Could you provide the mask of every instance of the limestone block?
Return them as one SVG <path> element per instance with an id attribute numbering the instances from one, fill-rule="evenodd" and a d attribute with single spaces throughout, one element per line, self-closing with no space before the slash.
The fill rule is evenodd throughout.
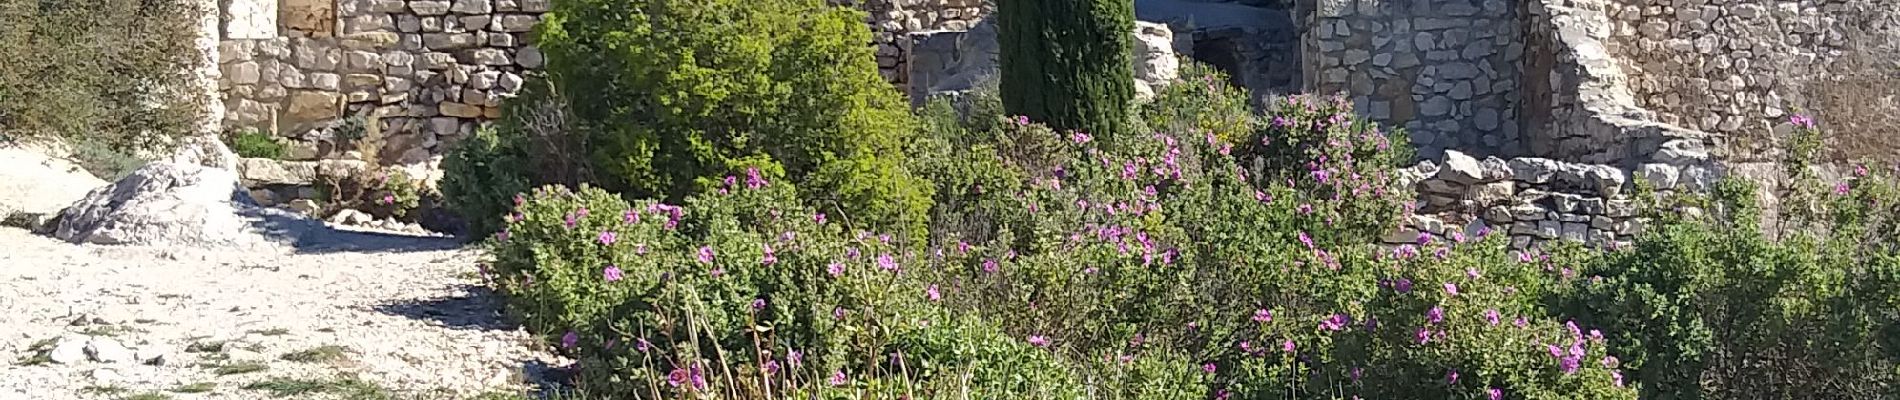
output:
<path id="1" fill-rule="evenodd" d="M 258 63 L 253 61 L 239 62 L 241 63 L 232 64 L 224 70 L 225 78 L 233 84 L 242 85 L 249 85 L 258 83 L 260 80 L 260 67 Z"/>
<path id="2" fill-rule="evenodd" d="M 380 54 L 366 51 L 350 51 L 345 53 L 345 57 L 348 65 L 347 71 L 351 72 L 370 73 L 382 73 L 386 66 Z"/>
<path id="3" fill-rule="evenodd" d="M 295 122 L 305 122 L 332 119 L 339 117 L 341 113 L 342 96 L 336 92 L 299 90 L 291 93 L 287 115 Z"/>
<path id="4" fill-rule="evenodd" d="M 517 47 L 517 42 L 514 35 L 512 34 L 497 32 L 487 32 L 487 45 L 495 47 Z"/>
<path id="5" fill-rule="evenodd" d="M 451 9 L 451 2 L 443 0 L 411 0 L 408 4 L 411 11 L 418 15 L 428 16 L 441 15 L 449 13 Z"/>
<path id="6" fill-rule="evenodd" d="M 342 60 L 341 50 L 331 45 L 325 40 L 300 39 L 293 42 L 293 60 L 298 68 L 311 71 L 332 71 L 339 65 Z"/>
<path id="7" fill-rule="evenodd" d="M 339 43 L 342 48 L 349 50 L 378 50 L 391 48 L 396 46 L 400 39 L 400 35 L 394 32 L 376 31 L 374 32 L 361 32 L 346 35 L 340 38 Z"/>
<path id="8" fill-rule="evenodd" d="M 489 0 L 455 0 L 450 11 L 461 14 L 487 14 L 493 12 L 493 3 Z"/>
<path id="9" fill-rule="evenodd" d="M 503 32 L 527 32 L 531 31 L 536 23 L 538 23 L 538 17 L 531 15 L 502 15 L 497 20 L 500 28 L 499 30 Z"/>
<path id="10" fill-rule="evenodd" d="M 307 83 L 310 88 L 331 91 L 340 90 L 341 78 L 339 75 L 332 73 L 310 73 L 307 78 Z"/>
<path id="11" fill-rule="evenodd" d="M 439 105 L 440 114 L 453 117 L 472 118 L 482 115 L 480 107 L 472 105 L 454 102 L 444 102 Z"/>
<path id="12" fill-rule="evenodd" d="M 502 94 L 511 95 L 518 91 L 523 83 L 523 78 L 519 75 L 512 73 L 504 73 L 498 79 L 496 83 L 497 91 Z"/>
<path id="13" fill-rule="evenodd" d="M 327 37 L 334 34 L 337 19 L 334 0 L 281 0 L 281 11 L 280 15 L 282 26 L 286 29 L 301 31 L 309 34 L 314 37 Z M 272 2 L 278 0 L 256 0 L 262 2 Z M 274 29 L 271 36 L 275 36 Z"/>
<path id="14" fill-rule="evenodd" d="M 227 3 L 224 10 L 223 20 L 225 24 L 225 39 L 269 39 L 277 36 L 278 4 L 276 0 L 232 0 Z"/>
<path id="15" fill-rule="evenodd" d="M 475 34 L 467 33 L 430 33 L 422 35 L 424 45 L 429 49 L 440 51 L 456 50 L 474 47 L 476 44 Z"/>
<path id="16" fill-rule="evenodd" d="M 551 6 L 551 0 L 519 0 L 520 11 L 525 12 L 538 13 L 550 11 Z"/>
<path id="17" fill-rule="evenodd" d="M 423 54 L 417 62 L 418 67 L 434 70 L 441 70 L 451 68 L 455 66 L 455 57 L 448 53 L 431 52 Z"/>
<path id="18" fill-rule="evenodd" d="M 456 58 L 462 62 L 477 65 L 489 65 L 493 66 L 504 65 L 509 65 L 513 63 L 505 50 L 493 48 L 478 48 L 480 49 L 466 50 L 458 53 Z"/>

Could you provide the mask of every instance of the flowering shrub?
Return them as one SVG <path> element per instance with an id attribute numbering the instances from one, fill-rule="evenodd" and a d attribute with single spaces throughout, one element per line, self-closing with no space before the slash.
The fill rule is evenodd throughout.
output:
<path id="1" fill-rule="evenodd" d="M 1571 286 L 1555 294 L 1568 314 L 1623 334 L 1609 338 L 1613 352 L 1625 355 L 1645 398 L 1891 398 L 1900 394 L 1900 354 L 1894 351 L 1900 328 L 1900 285 L 1900 257 L 1894 221 L 1900 206 L 1892 175 L 1860 166 L 1845 180 L 1825 185 L 1806 168 L 1809 163 L 1795 159 L 1789 172 L 1795 177 L 1784 217 L 1794 230 L 1782 231 L 1779 241 L 1765 236 L 1751 183 L 1724 180 L 1710 198 L 1687 200 L 1687 204 L 1719 212 L 1699 218 L 1692 213 L 1658 213 L 1660 219 L 1627 250 L 1576 260 L 1580 273 L 1590 275 L 1589 284 Z M 1820 132 L 1798 116 L 1795 122 L 1805 139 L 1798 140 L 1793 153 L 1812 155 Z"/>

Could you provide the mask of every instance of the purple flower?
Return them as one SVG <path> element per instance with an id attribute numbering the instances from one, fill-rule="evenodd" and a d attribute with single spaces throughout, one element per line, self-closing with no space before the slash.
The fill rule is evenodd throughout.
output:
<path id="1" fill-rule="evenodd" d="M 845 269 L 844 265 L 840 263 L 834 262 L 828 265 L 827 270 L 828 274 L 834 278 L 839 277 L 844 273 Z"/>
<path id="2" fill-rule="evenodd" d="M 1477 279 L 1481 278 L 1482 274 L 1478 269 L 1474 267 L 1466 268 L 1466 276 L 1471 279 Z"/>
<path id="3" fill-rule="evenodd" d="M 564 226 L 571 229 L 576 226 L 577 222 L 577 218 L 575 214 L 570 213 L 565 216 L 564 221 Z"/>
<path id="4" fill-rule="evenodd" d="M 1567 374 L 1575 374 L 1580 368 L 1580 364 L 1581 360 L 1577 357 L 1563 357 L 1560 362 L 1560 369 Z"/>
<path id="5" fill-rule="evenodd" d="M 983 262 L 982 267 L 983 271 L 987 273 L 994 273 L 999 270 L 999 266 L 996 260 L 992 259 L 987 259 Z"/>
<path id="6" fill-rule="evenodd" d="M 1527 320 L 1523 317 L 1517 317 L 1513 323 L 1515 327 L 1520 328 L 1525 328 L 1528 324 Z"/>
<path id="7" fill-rule="evenodd" d="M 1500 316 L 1498 311 L 1494 309 L 1487 309 L 1484 314 L 1486 320 L 1489 325 L 1495 326 L 1499 324 L 1500 320 Z"/>
<path id="8" fill-rule="evenodd" d="M 674 368 L 668 375 L 667 383 L 673 387 L 678 387 L 685 383 L 688 378 L 688 374 L 686 370 L 678 368 Z"/>
<path id="9" fill-rule="evenodd" d="M 1296 344 L 1292 339 L 1288 338 L 1289 339 L 1284 339 L 1281 345 L 1283 352 L 1290 353 L 1294 352 L 1296 349 Z"/>
<path id="10" fill-rule="evenodd" d="M 1298 240 L 1309 249 L 1313 249 L 1315 247 L 1313 241 L 1309 235 L 1306 232 L 1302 231 L 1298 233 Z"/>
<path id="11" fill-rule="evenodd" d="M 1272 321 L 1272 313 L 1270 310 L 1262 308 L 1263 309 L 1257 309 L 1252 318 L 1253 321 L 1263 323 Z"/>
<path id="12" fill-rule="evenodd" d="M 888 254 L 881 254 L 877 259 L 877 263 L 880 268 L 887 271 L 896 272 L 898 271 L 899 267 L 892 256 Z"/>
<path id="13" fill-rule="evenodd" d="M 821 212 L 814 214 L 813 219 L 815 223 L 820 224 L 824 224 L 827 219 L 825 214 Z"/>
<path id="14" fill-rule="evenodd" d="M 769 244 L 766 245 L 762 245 L 763 249 L 763 256 L 761 261 L 763 265 L 773 265 L 778 261 L 774 251 Z"/>
<path id="15" fill-rule="evenodd" d="M 833 313 L 834 319 L 838 319 L 842 320 L 846 316 L 847 312 L 844 308 L 840 307 L 835 307 Z"/>
<path id="16" fill-rule="evenodd" d="M 751 309 L 755 311 L 759 311 L 765 308 L 767 303 L 765 299 L 761 298 L 755 298 L 750 304 Z"/>
<path id="17" fill-rule="evenodd" d="M 495 233 L 496 240 L 500 242 L 505 242 L 509 239 L 510 235 L 509 231 L 505 228 Z"/>
<path id="18" fill-rule="evenodd" d="M 1353 367 L 1349 372 L 1349 378 L 1355 382 L 1359 381 L 1363 375 L 1363 368 L 1359 367 Z"/>
<path id="19" fill-rule="evenodd" d="M 637 210 L 630 209 L 623 212 L 623 222 L 627 224 L 637 224 L 640 220 L 640 215 Z"/>
<path id="20" fill-rule="evenodd" d="M 1081 144 L 1086 143 L 1092 140 L 1092 136 L 1080 131 L 1076 131 L 1071 133 L 1070 139 L 1077 144 Z"/>
<path id="21" fill-rule="evenodd" d="M 561 337 L 561 347 L 565 349 L 570 349 L 575 347 L 579 340 L 578 334 L 572 331 L 568 331 Z"/>
<path id="22" fill-rule="evenodd" d="M 623 271 L 613 265 L 609 265 L 603 269 L 603 277 L 608 282 L 615 282 L 621 280 L 623 277 Z"/>
<path id="23" fill-rule="evenodd" d="M 1027 342 L 1033 346 L 1040 347 L 1046 347 L 1049 343 L 1048 339 L 1041 335 L 1032 335 L 1027 338 Z"/>
<path id="24" fill-rule="evenodd" d="M 1459 290 L 1455 283 L 1448 282 L 1444 284 L 1444 289 L 1447 294 L 1451 296 L 1456 296 L 1459 294 Z"/>
<path id="25" fill-rule="evenodd" d="M 646 352 L 651 346 L 650 342 L 644 338 L 641 338 L 636 341 L 635 349 L 639 351 Z"/>
<path id="26" fill-rule="evenodd" d="M 1611 371 L 1610 373 L 1614 384 L 1618 387 L 1624 387 L 1624 381 L 1623 376 L 1620 371 Z"/>
<path id="27" fill-rule="evenodd" d="M 1547 352 L 1554 358 L 1560 358 L 1564 356 L 1564 353 L 1562 349 L 1556 345 L 1546 344 Z"/>
<path id="28" fill-rule="evenodd" d="M 1427 311 L 1427 321 L 1431 324 L 1435 325 L 1443 323 L 1443 312 L 1442 308 L 1436 306 Z"/>
<path id="29" fill-rule="evenodd" d="M 1495 387 L 1487 389 L 1488 400 L 1503 400 L 1503 393 L 1501 389 Z"/>
<path id="30" fill-rule="evenodd" d="M 1790 122 L 1794 125 L 1804 128 L 1811 129 L 1815 128 L 1815 121 L 1810 117 L 1800 114 L 1795 114 L 1790 116 Z"/>
<path id="31" fill-rule="evenodd" d="M 932 284 L 927 287 L 926 291 L 927 299 L 931 301 L 937 301 L 941 300 L 941 295 L 938 288 L 938 285 Z"/>
<path id="32" fill-rule="evenodd" d="M 1425 328 L 1419 328 L 1415 333 L 1415 339 L 1420 345 L 1425 344 L 1429 342 L 1432 333 L 1429 329 Z"/>
<path id="33" fill-rule="evenodd" d="M 691 378 L 693 386 L 697 389 L 705 389 L 707 386 L 707 382 L 704 373 L 703 367 L 699 363 L 694 363 L 689 370 L 689 374 Z"/>
<path id="34" fill-rule="evenodd" d="M 711 264 L 714 260 L 714 250 L 709 246 L 702 246 L 697 252 L 697 260 L 701 263 Z"/>
<path id="35" fill-rule="evenodd" d="M 1030 124 L 1030 119 L 1026 116 L 1017 116 L 1014 121 L 1019 125 L 1025 125 L 1025 126 Z"/>
<path id="36" fill-rule="evenodd" d="M 1836 184 L 1834 188 L 1834 192 L 1838 195 L 1845 195 L 1849 194 L 1850 190 L 1850 186 L 1845 182 L 1841 182 Z"/>
<path id="37" fill-rule="evenodd" d="M 842 386 L 849 382 L 848 378 L 842 370 L 838 370 L 829 378 L 828 383 L 833 386 Z"/>
<path id="38" fill-rule="evenodd" d="M 798 368 L 802 362 L 802 352 L 795 350 L 790 350 L 786 357 L 788 366 L 794 369 Z"/>
<path id="39" fill-rule="evenodd" d="M 1322 321 L 1320 328 L 1331 331 L 1340 331 L 1345 329 L 1345 325 L 1349 324 L 1349 318 L 1343 314 L 1334 314 L 1326 320 Z"/>
<path id="40" fill-rule="evenodd" d="M 1412 282 L 1406 278 L 1402 278 L 1394 283 L 1394 289 L 1399 293 L 1409 293 L 1412 289 Z"/>
<path id="41" fill-rule="evenodd" d="M 1619 361 L 1616 357 L 1612 356 L 1605 356 L 1600 360 L 1600 364 L 1606 368 L 1613 369 L 1620 365 Z"/>
<path id="42" fill-rule="evenodd" d="M 602 231 L 598 236 L 598 241 L 603 245 L 612 245 L 617 239 L 617 233 L 610 231 Z"/>
<path id="43" fill-rule="evenodd" d="M 1212 363 L 1205 363 L 1202 367 L 1204 373 L 1211 374 L 1215 373 L 1217 370 L 1216 364 Z"/>
<path id="44" fill-rule="evenodd" d="M 762 364 L 761 369 L 764 374 L 769 376 L 772 375 L 776 375 L 780 368 L 779 363 L 775 360 L 768 360 Z"/>
<path id="45" fill-rule="evenodd" d="M 762 176 L 759 169 L 755 167 L 750 167 L 746 170 L 747 174 L 746 184 L 749 189 L 758 189 L 766 185 L 766 181 Z"/>
<path id="46" fill-rule="evenodd" d="M 1448 385 L 1454 385 L 1458 382 L 1459 375 L 1456 369 L 1449 370 L 1446 376 L 1446 380 Z"/>

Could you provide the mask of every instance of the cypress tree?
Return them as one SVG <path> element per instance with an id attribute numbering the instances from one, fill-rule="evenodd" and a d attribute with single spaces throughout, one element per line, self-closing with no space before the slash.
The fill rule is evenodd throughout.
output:
<path id="1" fill-rule="evenodd" d="M 1012 115 L 1022 115 L 1060 130 L 1081 130 L 1097 136 L 1113 136 L 1130 131 L 1130 109 L 1135 93 L 1132 66 L 1133 0 L 999 0 L 997 9 L 999 50 L 1000 94 L 1005 110 Z"/>

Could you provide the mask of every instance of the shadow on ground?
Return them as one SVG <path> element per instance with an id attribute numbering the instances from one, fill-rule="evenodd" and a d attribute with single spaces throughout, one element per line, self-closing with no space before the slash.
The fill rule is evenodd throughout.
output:
<path id="1" fill-rule="evenodd" d="M 504 320 L 501 315 L 504 299 L 490 288 L 476 285 L 459 285 L 462 295 L 441 297 L 429 299 L 406 300 L 374 306 L 373 310 L 386 314 L 426 321 L 454 329 L 483 330 L 514 330 L 518 325 Z"/>
<path id="2" fill-rule="evenodd" d="M 269 240 L 291 246 L 299 253 L 372 252 L 403 252 L 448 250 L 463 246 L 460 241 L 452 237 L 436 237 L 344 230 L 331 227 L 320 221 L 309 219 L 297 214 L 272 208 L 264 208 L 248 212 L 253 227 Z"/>

